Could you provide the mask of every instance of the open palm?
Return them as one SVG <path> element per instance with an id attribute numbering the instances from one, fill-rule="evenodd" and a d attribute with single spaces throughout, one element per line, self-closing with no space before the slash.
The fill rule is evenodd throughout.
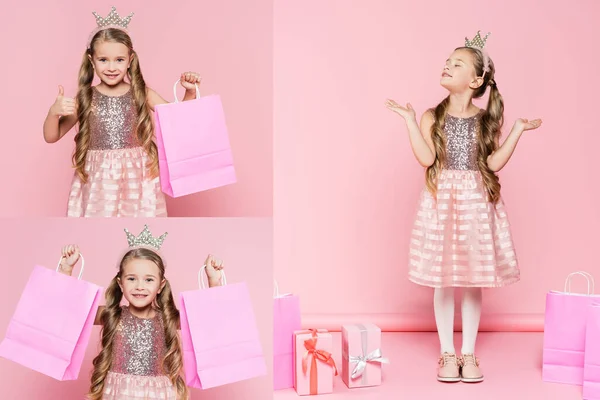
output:
<path id="1" fill-rule="evenodd" d="M 406 107 L 402 106 L 395 101 L 390 99 L 387 99 L 385 104 L 387 108 L 391 110 L 402 116 L 405 120 L 414 119 L 416 118 L 416 113 L 411 104 L 407 103 Z"/>
<path id="2" fill-rule="evenodd" d="M 536 129 L 541 126 L 543 120 L 539 119 L 531 120 L 520 118 L 515 122 L 515 125 L 517 129 L 521 129 L 523 131 Z"/>

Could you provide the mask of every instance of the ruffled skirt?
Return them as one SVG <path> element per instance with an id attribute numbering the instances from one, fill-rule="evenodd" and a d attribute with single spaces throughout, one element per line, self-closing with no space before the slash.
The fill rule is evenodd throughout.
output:
<path id="1" fill-rule="evenodd" d="M 165 196 L 161 190 L 159 177 L 151 178 L 146 167 L 148 159 L 146 154 L 142 147 L 114 150 L 91 150 L 87 151 L 85 169 L 88 175 L 88 180 L 84 185 L 76 173 L 74 176 L 68 202 L 67 217 L 167 217 Z"/>
<path id="2" fill-rule="evenodd" d="M 164 400 L 177 400 L 177 395 L 175 387 L 167 376 L 142 376 L 114 373 L 116 372 L 108 372 L 105 383 L 102 400 L 153 400 L 157 399 Z"/>
<path id="3" fill-rule="evenodd" d="M 415 283 L 435 288 L 448 287 L 499 287 L 508 285 L 519 281 L 520 275 L 509 223 L 504 204 L 501 198 L 495 206 L 487 200 L 486 191 L 479 171 L 442 170 L 438 179 L 437 192 L 437 202 L 428 190 L 424 189 L 421 195 L 416 219 L 411 233 L 409 264 L 409 279 Z"/>

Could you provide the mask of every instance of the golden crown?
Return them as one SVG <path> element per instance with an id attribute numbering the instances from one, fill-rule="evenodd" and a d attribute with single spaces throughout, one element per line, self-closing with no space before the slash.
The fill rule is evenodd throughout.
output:
<path id="1" fill-rule="evenodd" d="M 142 231 L 137 237 L 130 233 L 127 228 L 124 229 L 128 241 L 129 247 L 133 248 L 136 247 L 152 247 L 159 250 L 165 239 L 168 234 L 168 232 L 163 233 L 160 237 L 153 237 L 147 225 L 144 225 L 144 229 Z"/>

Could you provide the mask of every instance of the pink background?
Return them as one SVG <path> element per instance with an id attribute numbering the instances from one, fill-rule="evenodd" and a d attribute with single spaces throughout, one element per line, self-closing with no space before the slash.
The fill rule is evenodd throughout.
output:
<path id="1" fill-rule="evenodd" d="M 201 94 L 220 94 L 223 103 L 238 180 L 234 185 L 176 199 L 168 199 L 169 216 L 272 216 L 272 16 L 273 4 L 272 0 L 235 1 L 179 0 L 175 2 L 115 1 L 78 2 L 63 0 L 38 1 L 25 0 L 11 3 L 5 11 L 8 16 L 0 27 L 0 36 L 8 38 L 3 45 L 4 62 L 0 63 L 3 95 L 0 99 L 5 150 L 0 158 L 0 168 L 4 194 L 0 199 L 0 216 L 64 216 L 72 177 L 71 161 L 75 128 L 53 146 L 44 142 L 42 132 L 43 122 L 58 93 L 58 85 L 64 85 L 66 97 L 76 96 L 78 73 L 88 35 L 96 25 L 92 10 L 106 17 L 113 4 L 122 17 L 134 12 L 130 30 L 146 82 L 169 102 L 174 101 L 172 87 L 183 71 L 197 71 L 202 77 Z M 182 99 L 184 91 L 180 86 L 178 94 Z"/>
<path id="2" fill-rule="evenodd" d="M 175 293 L 197 289 L 197 272 L 209 252 L 225 261 L 228 283 L 246 281 L 249 288 L 257 321 L 269 375 L 204 391 L 192 390 L 192 399 L 245 398 L 250 392 L 253 398 L 262 399 L 270 398 L 272 390 L 272 221 L 268 219 L 152 219 L 115 219 L 90 220 L 54 219 L 8 219 L 3 221 L 0 233 L 0 246 L 5 268 L 3 289 L 0 293 L 0 337 L 3 338 L 22 291 L 34 266 L 38 264 L 55 269 L 63 244 L 78 243 L 86 262 L 83 279 L 105 287 L 117 271 L 117 264 L 127 248 L 124 226 L 137 236 L 146 222 L 155 236 L 169 232 L 161 251 L 167 263 L 167 276 Z M 59 382 L 0 357 L 0 385 L 5 399 L 82 399 L 88 388 L 93 359 L 99 349 L 99 328 L 95 326 L 78 381 Z"/>
<path id="3" fill-rule="evenodd" d="M 294 292 L 301 297 L 304 325 L 339 330 L 342 323 L 373 321 L 386 330 L 435 330 L 432 307 L 432 290 L 411 284 L 407 278 L 408 244 L 419 193 L 424 185 L 424 174 L 413 156 L 402 118 L 383 107 L 388 96 L 402 103 L 411 102 L 420 116 L 428 107 L 434 106 L 446 96 L 438 81 L 445 61 L 454 48 L 463 45 L 465 36 L 473 37 L 479 29 L 492 32 L 487 47 L 497 67 L 496 81 L 505 101 L 505 137 L 517 117 L 544 119 L 540 130 L 525 133 L 511 161 L 500 174 L 522 272 L 522 281 L 514 286 L 484 292 L 482 330 L 541 330 L 546 291 L 562 288 L 568 272 L 583 269 L 600 275 L 597 253 L 599 224 L 597 154 L 600 143 L 597 126 L 597 95 L 600 83 L 595 77 L 600 58 L 596 49 L 600 34 L 593 28 L 600 11 L 600 2 L 576 1 L 565 4 L 525 0 L 485 3 L 475 0 L 403 2 L 377 0 L 373 1 L 309 0 L 301 2 L 276 2 L 274 12 L 274 192 L 275 275 L 283 292 Z"/>

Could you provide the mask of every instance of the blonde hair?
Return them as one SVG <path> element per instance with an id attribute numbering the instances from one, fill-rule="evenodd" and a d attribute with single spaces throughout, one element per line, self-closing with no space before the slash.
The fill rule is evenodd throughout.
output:
<path id="1" fill-rule="evenodd" d="M 145 248 L 136 248 L 126 253 L 120 263 L 118 273 L 112 280 L 105 293 L 106 305 L 100 316 L 102 323 L 101 340 L 102 350 L 93 361 L 94 368 L 92 374 L 90 391 L 87 397 L 91 400 L 101 400 L 105 383 L 106 377 L 112 365 L 113 349 L 113 342 L 120 321 L 122 310 L 120 305 L 123 295 L 117 279 L 122 275 L 124 266 L 132 259 L 142 259 L 151 261 L 158 266 L 160 273 L 159 281 L 163 279 L 165 274 L 165 264 L 159 255 L 153 251 Z M 164 374 L 168 376 L 176 389 L 178 398 L 188 399 L 188 390 L 181 375 L 183 368 L 183 358 L 180 340 L 178 333 L 180 314 L 175 304 L 169 282 L 167 280 L 165 286 L 155 300 L 156 304 L 162 315 L 166 346 L 166 353 L 162 363 Z"/>
<path id="2" fill-rule="evenodd" d="M 487 160 L 488 156 L 497 150 L 497 145 L 503 124 L 504 102 L 494 80 L 495 70 L 493 62 L 490 58 L 489 63 L 490 71 L 486 72 L 481 86 L 474 91 L 473 98 L 481 98 L 489 86 L 490 92 L 487 107 L 480 120 L 480 131 L 478 137 L 478 147 L 477 164 L 490 202 L 495 204 L 499 200 L 501 186 L 497 174 L 488 167 Z M 426 169 L 426 186 L 435 198 L 437 190 L 437 179 L 444 165 L 446 159 L 444 125 L 450 98 L 446 97 L 442 102 L 429 111 L 434 114 L 434 123 L 431 129 L 431 137 L 436 153 L 436 157 L 433 164 Z M 473 55 L 475 69 L 477 76 L 483 76 L 483 55 L 480 50 L 467 47 L 462 47 L 455 50 L 465 49 Z M 490 85 L 492 79 L 495 84 Z"/>
<path id="3" fill-rule="evenodd" d="M 154 139 L 154 131 L 150 109 L 146 100 L 146 85 L 140 68 L 138 55 L 133 49 L 132 41 L 127 33 L 119 29 L 107 28 L 97 33 L 92 39 L 90 48 L 84 53 L 79 73 L 77 98 L 78 108 L 77 116 L 79 124 L 78 132 L 74 138 L 76 146 L 72 158 L 74 167 L 81 180 L 85 183 L 88 177 L 85 171 L 86 159 L 91 140 L 90 135 L 89 117 L 92 111 L 91 105 L 92 101 L 92 84 L 94 76 L 94 69 L 89 57 L 93 56 L 96 45 L 102 42 L 110 42 L 121 43 L 127 47 L 132 58 L 130 67 L 127 73 L 130 83 L 138 117 L 135 130 L 140 144 L 148 155 L 149 161 L 147 166 L 152 176 L 158 176 L 158 151 Z"/>

